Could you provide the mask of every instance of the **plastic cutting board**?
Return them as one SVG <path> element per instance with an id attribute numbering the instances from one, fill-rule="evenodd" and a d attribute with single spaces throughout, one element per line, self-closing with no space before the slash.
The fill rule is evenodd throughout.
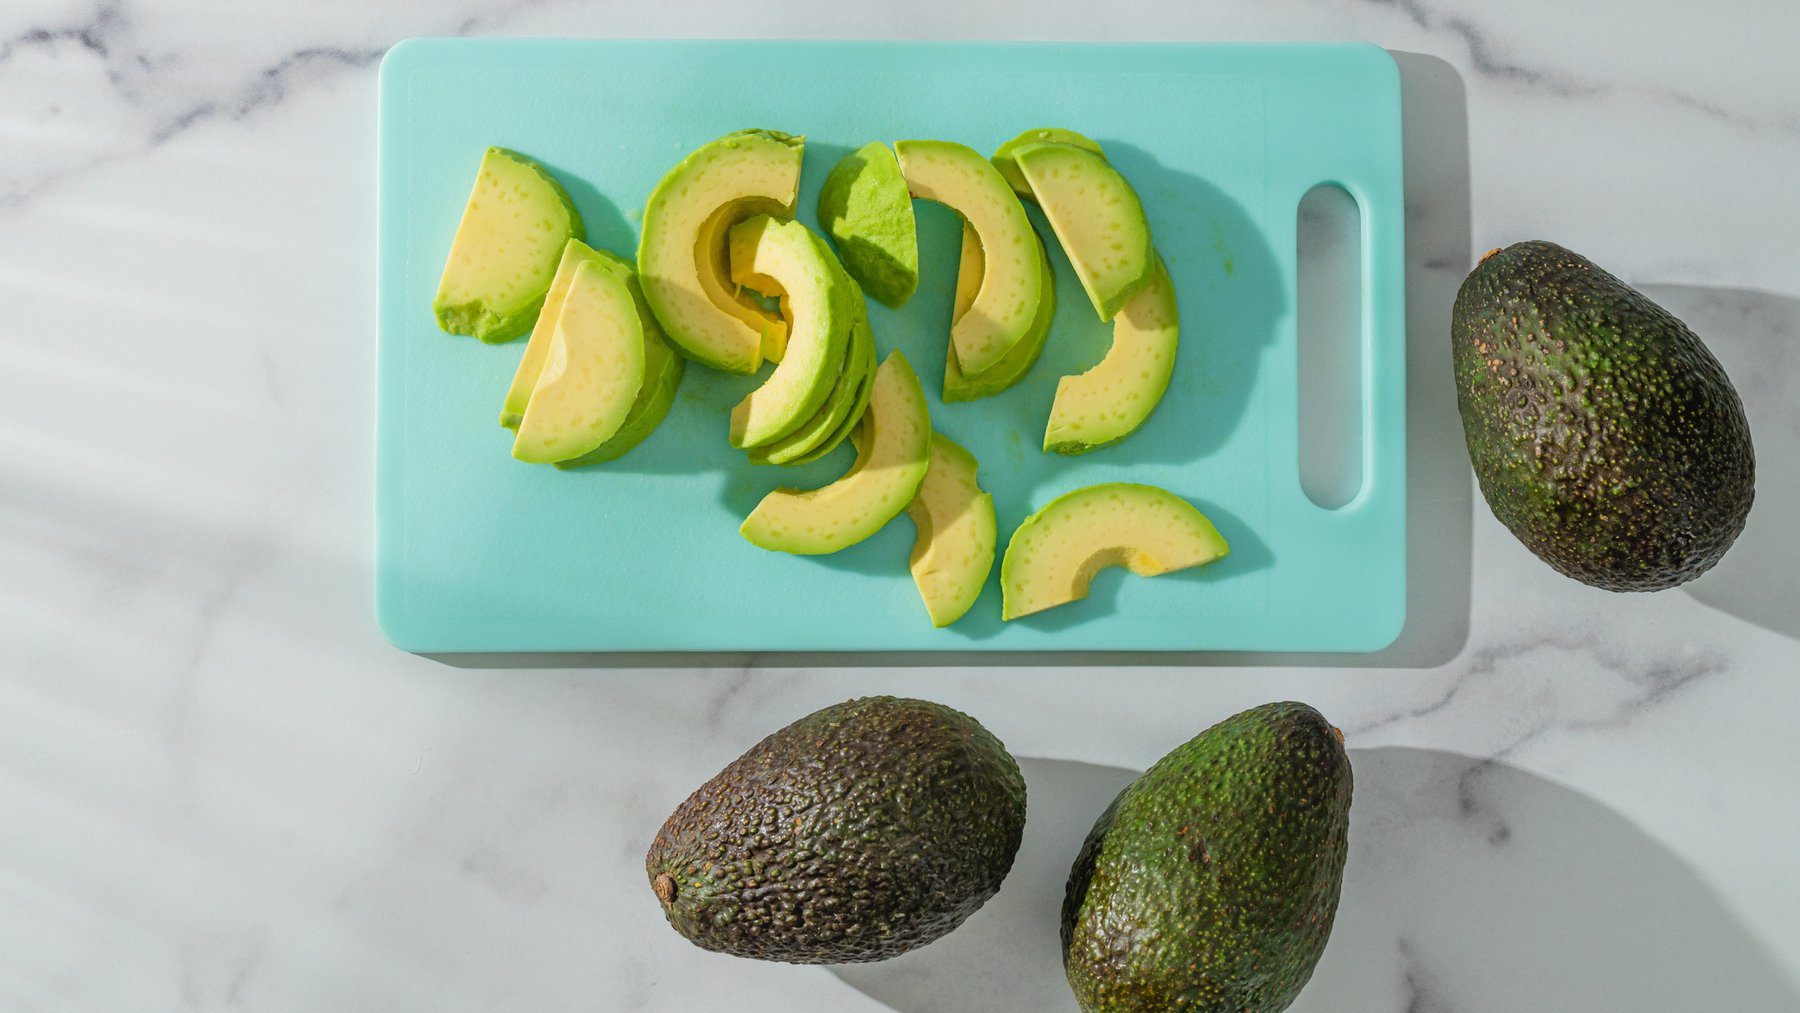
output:
<path id="1" fill-rule="evenodd" d="M 1403 211 L 1399 77 L 1389 55 L 1370 45 L 1132 45 L 433 39 L 405 41 L 385 57 L 380 78 L 377 566 L 379 623 L 395 646 L 418 652 L 724 650 L 1375 650 L 1398 635 L 1405 613 Z M 998 512 L 1001 547 L 1020 520 L 1064 491 L 1118 479 L 1162 485 L 1198 504 L 1234 547 L 1228 559 L 1152 580 L 1108 570 L 1084 601 L 1002 624 L 997 562 L 981 601 L 953 628 L 932 629 L 906 567 L 915 530 L 904 514 L 867 541 L 829 557 L 796 557 L 760 550 L 738 536 L 739 521 L 774 486 L 821 486 L 849 467 L 849 444 L 805 468 L 756 467 L 726 444 L 727 411 L 757 381 L 691 366 L 674 408 L 654 437 L 615 463 L 569 473 L 515 462 L 497 411 L 525 342 L 494 346 L 437 331 L 429 303 L 483 149 L 502 144 L 544 161 L 570 189 L 594 245 L 632 255 L 645 198 L 669 166 L 709 139 L 751 125 L 807 135 L 798 217 L 815 228 L 819 185 L 841 155 L 872 139 L 949 138 L 987 152 L 1026 128 L 1061 125 L 1091 135 L 1138 190 L 1179 295 L 1183 335 L 1172 387 L 1147 425 L 1123 443 L 1075 458 L 1038 450 L 1057 377 L 1097 362 L 1110 342 L 1040 214 L 1032 214 L 1057 270 L 1058 311 L 1045 354 L 1022 384 L 994 398 L 946 407 L 938 400 L 961 226 L 951 211 L 918 201 L 922 281 L 900 312 L 869 302 L 879 350 L 903 349 L 923 379 L 936 427 L 974 452 Z M 1337 183 L 1358 201 L 1362 226 L 1362 488 L 1345 506 L 1323 510 L 1302 493 L 1299 477 L 1295 293 L 1297 204 L 1313 186 Z"/>

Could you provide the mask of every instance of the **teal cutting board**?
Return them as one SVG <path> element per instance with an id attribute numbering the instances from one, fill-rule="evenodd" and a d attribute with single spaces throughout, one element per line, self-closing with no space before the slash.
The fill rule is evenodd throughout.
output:
<path id="1" fill-rule="evenodd" d="M 392 643 L 409 651 L 886 650 L 1374 650 L 1392 642 L 1405 620 L 1403 202 L 1399 73 L 1386 52 L 1368 45 L 1130 45 L 584 40 L 410 40 L 387 54 L 380 73 L 377 598 L 380 624 Z M 1058 310 L 1045 354 L 1022 384 L 987 401 L 946 406 L 938 401 L 961 226 L 950 211 L 919 201 L 921 287 L 901 311 L 869 303 L 880 349 L 903 349 L 924 380 L 935 426 L 975 453 L 997 509 L 1001 538 L 1059 493 L 1117 479 L 1163 486 L 1198 504 L 1231 543 L 1230 557 L 1206 567 L 1147 580 L 1107 570 L 1084 601 L 1002 624 L 997 564 L 972 612 L 949 629 L 932 629 L 906 567 L 915 529 L 903 515 L 867 541 L 829 557 L 791 557 L 750 546 L 736 528 L 762 495 L 779 485 L 822 486 L 851 464 L 849 444 L 805 468 L 754 467 L 726 444 L 728 409 L 758 381 L 691 366 L 670 417 L 648 441 L 618 462 L 569 473 L 515 462 L 497 412 L 525 342 L 494 346 L 437 331 L 429 303 L 483 149 L 514 148 L 545 162 L 570 190 L 594 245 L 631 254 L 646 195 L 670 166 L 706 140 L 751 125 L 807 135 L 798 217 L 815 228 L 819 185 L 840 156 L 872 139 L 946 138 L 988 151 L 1028 127 L 1063 126 L 1091 135 L 1138 190 L 1179 296 L 1183 332 L 1174 378 L 1156 414 L 1126 442 L 1076 458 L 1041 453 L 1042 430 L 1058 377 L 1096 363 L 1110 342 L 1040 215 L 1032 214 L 1057 269 Z M 1314 505 L 1299 482 L 1295 208 L 1310 188 L 1333 182 L 1355 197 L 1361 213 L 1361 490 L 1337 510 Z"/>

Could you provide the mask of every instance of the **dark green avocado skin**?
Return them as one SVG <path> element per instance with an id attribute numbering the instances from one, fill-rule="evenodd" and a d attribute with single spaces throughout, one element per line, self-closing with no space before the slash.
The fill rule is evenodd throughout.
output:
<path id="1" fill-rule="evenodd" d="M 794 963 L 848 963 L 886 959 L 931 942 L 958 926 L 1001 887 L 1021 842 L 1027 794 L 1021 771 L 1002 743 L 971 717 L 933 702 L 872 696 L 824 708 L 768 736 L 695 791 L 671 814 L 648 850 L 646 873 L 672 927 L 704 949 L 753 958 Z"/>
<path id="2" fill-rule="evenodd" d="M 1224 720 L 1171 752 L 1121 792 L 1091 830 L 1071 871 L 1063 906 L 1061 934 L 1066 975 L 1084 1013 L 1271 1013 L 1288 1008 L 1306 984 L 1326 945 L 1336 910 L 1346 856 L 1353 773 L 1339 733 L 1316 710 L 1301 703 L 1266 704 Z"/>
<path id="3" fill-rule="evenodd" d="M 1461 416 L 1474 473 L 1494 514 L 1526 547 L 1562 574 L 1613 591 L 1655 591 L 1698 577 L 1718 561 L 1743 529 L 1754 497 L 1754 456 L 1749 428 L 1739 397 L 1720 365 L 1690 328 L 1627 284 L 1575 253 L 1549 242 L 1518 243 L 1487 256 L 1466 279 L 1455 302 L 1452 326 L 1454 368 Z"/>

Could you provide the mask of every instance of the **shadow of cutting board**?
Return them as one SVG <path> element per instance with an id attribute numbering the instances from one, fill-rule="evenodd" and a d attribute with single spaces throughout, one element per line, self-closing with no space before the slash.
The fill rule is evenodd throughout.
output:
<path id="1" fill-rule="evenodd" d="M 1377 650 L 1397 636 L 1405 617 L 1403 215 L 1399 77 L 1387 53 L 1367 45 L 1128 45 L 546 40 L 409 40 L 382 63 L 379 163 L 378 616 L 392 643 L 419 652 L 729 650 Z M 998 564 L 979 603 L 953 628 L 932 629 L 906 568 L 914 527 L 902 516 L 867 541 L 829 557 L 793 557 L 751 547 L 736 528 L 763 494 L 779 485 L 823 486 L 850 466 L 849 444 L 805 468 L 754 467 L 725 441 L 728 409 L 759 381 L 692 366 L 667 422 L 631 455 L 607 465 L 568 473 L 514 462 L 497 410 L 525 343 L 492 346 L 437 331 L 429 305 L 482 150 L 500 144 L 541 159 L 569 188 L 594 244 L 631 255 L 645 197 L 670 166 L 706 140 L 751 125 L 807 135 L 798 217 L 815 228 L 818 187 L 839 157 L 871 139 L 946 138 L 988 151 L 1027 128 L 1056 125 L 1088 133 L 1138 190 L 1179 295 L 1183 337 L 1171 389 L 1144 429 L 1118 445 L 1070 459 L 1038 450 L 1057 378 L 1098 362 L 1110 342 L 1040 215 L 1032 214 L 1057 270 L 1058 311 L 1045 354 L 1022 384 L 990 400 L 946 406 L 938 400 L 961 226 L 950 211 L 919 201 L 921 287 L 899 312 L 869 302 L 880 351 L 902 348 L 922 377 L 936 427 L 975 453 L 997 509 L 1002 543 L 1021 520 L 1063 491 L 1120 479 L 1163 486 L 1198 504 L 1232 544 L 1231 556 L 1207 567 L 1147 580 L 1108 570 L 1086 600 L 1007 624 L 999 620 Z M 1355 197 L 1362 219 L 1360 378 L 1360 489 L 1337 510 L 1316 506 L 1301 489 L 1296 337 L 1296 207 L 1310 188 L 1329 182 Z"/>

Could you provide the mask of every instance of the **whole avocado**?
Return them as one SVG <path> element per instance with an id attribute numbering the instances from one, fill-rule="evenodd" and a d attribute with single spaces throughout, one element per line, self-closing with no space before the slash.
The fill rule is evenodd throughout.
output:
<path id="1" fill-rule="evenodd" d="M 653 889 L 672 927 L 701 948 L 752 958 L 799 963 L 848 963 L 886 959 L 931 942 L 955 928 L 999 889 L 1021 844 L 1027 791 L 1017 763 L 994 736 L 968 715 L 932 702 L 890 697 L 868 697 L 845 702 L 808 715 L 762 740 L 689 796 L 668 818 L 649 849 L 645 865 Z"/>
<path id="2" fill-rule="evenodd" d="M 1226 719 L 1169 753 L 1119 794 L 1092 828 L 1072 868 L 1062 911 L 1061 937 L 1066 975 L 1084 1013 L 1274 1013 L 1290 1006 L 1310 977 L 1332 929 L 1346 856 L 1353 773 L 1339 733 L 1312 707 L 1292 702 L 1263 705 Z"/>
<path id="3" fill-rule="evenodd" d="M 1718 362 L 1689 327 L 1631 287 L 1574 252 L 1535 240 L 1488 253 L 1464 282 L 1454 305 L 1452 332 L 1458 400 L 1470 457 L 1479 485 L 1494 514 L 1525 546 L 1559 572 L 1593 586 L 1616 591 L 1655 591 L 1685 583 L 1714 566 L 1742 531 L 1754 496 L 1754 453 L 1741 400 Z"/>

